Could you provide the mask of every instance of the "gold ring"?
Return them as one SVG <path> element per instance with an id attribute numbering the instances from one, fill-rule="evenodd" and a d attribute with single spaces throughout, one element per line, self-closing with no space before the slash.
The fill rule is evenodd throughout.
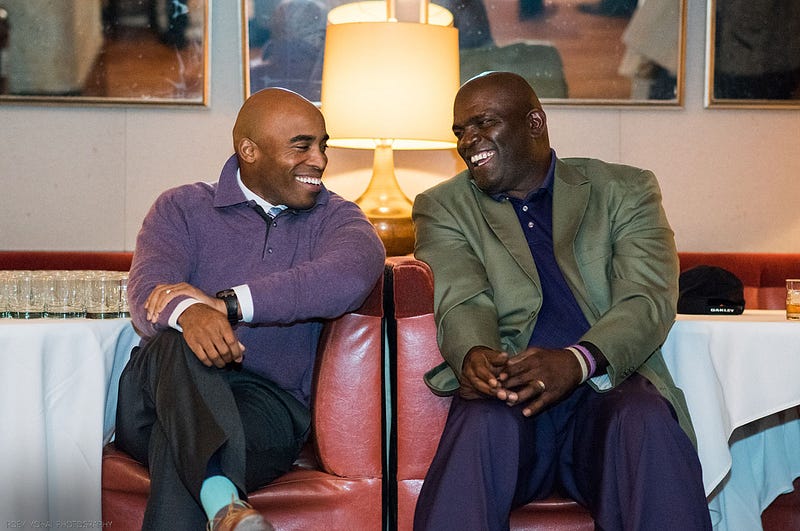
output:
<path id="1" fill-rule="evenodd" d="M 544 392 L 546 390 L 546 386 L 544 382 L 541 380 L 537 380 L 533 383 L 536 385 L 541 389 L 541 392 Z"/>

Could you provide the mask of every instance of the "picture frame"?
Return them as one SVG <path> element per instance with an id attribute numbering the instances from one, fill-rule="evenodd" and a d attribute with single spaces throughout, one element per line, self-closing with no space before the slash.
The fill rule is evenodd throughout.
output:
<path id="1" fill-rule="evenodd" d="M 3 0 L 7 18 L 7 46 L 3 51 L 0 91 L 0 103 L 45 104 L 207 106 L 209 101 L 209 42 L 210 0 L 153 0 L 149 2 L 122 0 L 55 2 L 48 0 Z"/>
<path id="2" fill-rule="evenodd" d="M 647 0 L 640 9 L 634 0 L 587 0 L 583 3 L 565 0 L 440 0 L 435 3 L 450 10 L 459 33 L 462 81 L 486 69 L 518 71 L 531 82 L 543 102 L 556 105 L 657 106 L 675 107 L 683 105 L 686 0 Z M 327 11 L 346 2 L 342 0 L 242 0 L 243 68 L 245 97 L 266 86 L 282 86 L 296 91 L 318 103 Z M 419 12 L 416 1 L 409 11 L 413 19 Z M 403 20 L 400 15 L 404 2 L 398 2 L 398 19 Z"/>
<path id="3" fill-rule="evenodd" d="M 800 109 L 800 4 L 794 0 L 709 0 L 707 6 L 705 107 L 713 108 Z"/>

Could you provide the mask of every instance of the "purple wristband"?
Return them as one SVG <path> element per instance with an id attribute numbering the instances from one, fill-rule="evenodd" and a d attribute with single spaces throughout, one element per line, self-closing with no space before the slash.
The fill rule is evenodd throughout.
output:
<path id="1" fill-rule="evenodd" d="M 578 344 L 576 344 L 571 346 L 575 348 L 585 357 L 588 367 L 588 377 L 591 378 L 594 374 L 596 370 L 596 360 L 587 348 Z"/>

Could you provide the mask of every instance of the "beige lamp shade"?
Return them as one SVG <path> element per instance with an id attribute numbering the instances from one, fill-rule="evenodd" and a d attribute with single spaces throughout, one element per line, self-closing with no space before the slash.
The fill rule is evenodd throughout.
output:
<path id="1" fill-rule="evenodd" d="M 459 85 L 458 31 L 452 27 L 419 23 L 379 21 L 380 22 L 328 23 L 322 77 L 321 107 L 330 137 L 329 145 L 337 147 L 374 149 L 377 139 L 390 140 L 392 149 L 445 149 L 455 147 L 455 138 L 451 130 L 453 101 Z"/>
<path id="2" fill-rule="evenodd" d="M 328 19 L 322 76 L 321 109 L 325 117 L 330 146 L 374 150 L 372 177 L 365 191 L 356 201 L 373 223 L 390 256 L 411 253 L 414 245 L 414 232 L 411 217 L 411 203 L 399 187 L 394 172 L 393 149 L 448 149 L 456 146 L 455 138 L 451 130 L 453 101 L 459 86 L 459 65 L 458 32 L 452 25 L 452 13 L 426 1 L 420 3 L 419 22 L 398 22 L 393 0 L 345 4 L 330 11 Z"/>

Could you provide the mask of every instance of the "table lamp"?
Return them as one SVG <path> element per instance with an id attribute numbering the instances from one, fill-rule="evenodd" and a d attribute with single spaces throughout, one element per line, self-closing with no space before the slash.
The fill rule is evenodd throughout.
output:
<path id="1" fill-rule="evenodd" d="M 457 143 L 451 129 L 453 101 L 459 86 L 459 63 L 458 36 L 450 11 L 424 1 L 420 7 L 420 22 L 401 22 L 396 20 L 394 2 L 371 1 L 346 4 L 329 11 L 322 76 L 321 105 L 330 138 L 328 146 L 374 150 L 372 177 L 365 191 L 356 201 L 376 227 L 389 256 L 413 252 L 414 232 L 411 217 L 411 203 L 401 190 L 395 177 L 393 149 L 453 149 Z"/>

